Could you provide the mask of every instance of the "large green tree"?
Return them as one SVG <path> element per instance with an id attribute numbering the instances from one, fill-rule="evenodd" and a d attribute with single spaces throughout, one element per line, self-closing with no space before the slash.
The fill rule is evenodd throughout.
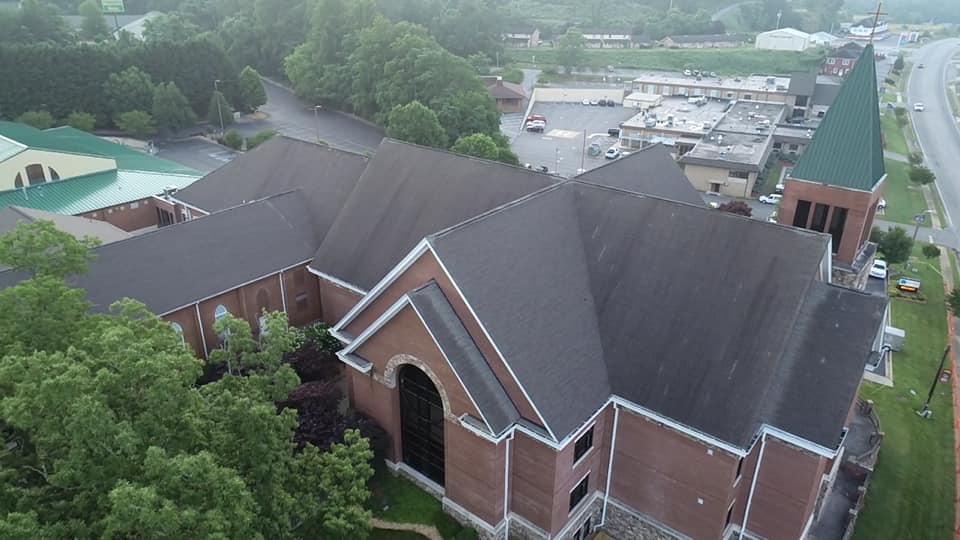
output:
<path id="1" fill-rule="evenodd" d="M 0 536 L 14 538 L 364 538 L 369 522 L 366 481 L 371 477 L 369 445 L 352 430 L 325 455 L 310 445 L 298 452 L 294 440 L 298 414 L 290 408 L 277 412 L 275 396 L 285 396 L 300 383 L 294 371 L 279 360 L 296 342 L 282 312 L 268 314 L 258 348 L 242 342 L 232 352 L 243 355 L 243 374 L 228 374 L 209 384 L 197 385 L 203 366 L 181 342 L 171 326 L 131 299 L 116 303 L 108 313 L 91 313 L 82 291 L 69 288 L 60 276 L 44 273 L 0 292 L 0 433 L 5 446 L 0 461 Z M 83 247 L 72 237 L 42 235 L 31 242 L 45 252 L 70 251 Z M 219 329 L 231 328 L 225 347 L 242 340 L 239 329 L 248 323 L 228 316 Z M 16 259 L 0 255 L 0 263 L 11 265 Z"/>
<path id="2" fill-rule="evenodd" d="M 260 75 L 255 69 L 248 65 L 244 67 L 239 76 L 240 94 L 240 107 L 244 112 L 251 113 L 255 111 L 267 102 L 266 93 Z"/>
<path id="3" fill-rule="evenodd" d="M 154 86 L 150 76 L 139 68 L 134 66 L 117 73 L 112 73 L 103 84 L 103 94 L 109 105 L 110 113 L 116 122 L 120 114 L 130 111 L 147 111 L 152 109 L 152 105 L 154 93 Z"/>
<path id="4" fill-rule="evenodd" d="M 76 239 L 69 234 L 56 228 L 53 222 L 44 220 L 24 223 L 0 238 L 0 264 L 33 277 L 48 276 L 63 278 L 72 275 L 84 274 L 87 270 L 87 263 L 93 258 L 90 249 L 100 244 L 98 239 L 87 237 Z"/>
<path id="5" fill-rule="evenodd" d="M 583 64 L 585 57 L 585 40 L 581 31 L 575 28 L 569 28 L 565 34 L 559 40 L 559 48 L 557 56 L 558 63 L 569 73 Z"/>
<path id="6" fill-rule="evenodd" d="M 137 110 L 120 113 L 116 120 L 117 127 L 136 138 L 143 139 L 153 134 L 157 131 L 152 115 L 145 111 Z"/>
<path id="7" fill-rule="evenodd" d="M 94 40 L 101 39 L 110 36 L 110 31 L 105 20 L 98 1 L 96 0 L 85 0 L 79 4 L 78 10 L 83 19 L 81 23 L 81 32 L 84 38 Z"/>
<path id="8" fill-rule="evenodd" d="M 418 101 L 413 101 L 405 105 L 398 105 L 389 113 L 388 126 L 386 132 L 388 136 L 409 142 L 426 146 L 441 147 L 445 146 L 447 137 L 437 118 L 436 114 Z"/>
<path id="9" fill-rule="evenodd" d="M 211 125 L 219 129 L 234 122 L 234 111 L 231 105 L 222 92 L 218 90 L 211 95 L 210 101 L 207 107 L 207 114 L 206 118 Z"/>
<path id="10" fill-rule="evenodd" d="M 154 90 L 152 106 L 152 116 L 157 128 L 163 131 L 172 132 L 194 124 L 197 119 L 195 114 L 186 98 L 180 91 L 176 84 L 172 82 L 158 84 Z"/>
<path id="11" fill-rule="evenodd" d="M 187 40 L 201 32 L 201 28 L 179 13 L 172 13 L 168 14 L 163 14 L 149 19 L 144 23 L 143 38 L 147 43 L 170 42 L 181 42 Z"/>
<path id="12" fill-rule="evenodd" d="M 453 152 L 495 161 L 500 161 L 506 163 L 515 165 L 519 164 L 518 158 L 509 148 L 505 143 L 502 147 L 492 136 L 481 133 L 476 133 L 471 135 L 460 137 L 451 148 Z"/>

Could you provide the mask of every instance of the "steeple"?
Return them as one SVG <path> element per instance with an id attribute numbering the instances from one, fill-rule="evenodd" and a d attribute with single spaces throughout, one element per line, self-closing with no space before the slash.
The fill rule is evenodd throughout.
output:
<path id="1" fill-rule="evenodd" d="M 791 174 L 794 179 L 871 192 L 885 174 L 877 86 L 877 80 L 873 44 L 868 44 L 845 81 L 838 95 Z"/>

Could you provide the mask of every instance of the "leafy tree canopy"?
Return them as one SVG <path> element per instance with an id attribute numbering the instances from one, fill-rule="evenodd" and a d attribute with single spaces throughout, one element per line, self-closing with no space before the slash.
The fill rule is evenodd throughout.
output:
<path id="1" fill-rule="evenodd" d="M 154 90 L 152 105 L 152 115 L 157 127 L 161 130 L 168 131 L 175 131 L 191 125 L 196 122 L 197 118 L 188 101 L 174 82 L 159 83 Z"/>
<path id="2" fill-rule="evenodd" d="M 884 256 L 887 261 L 894 264 L 907 261 L 913 248 L 913 241 L 904 228 L 896 226 L 889 228 L 886 232 L 875 227 L 871 234 L 871 240 L 878 243 L 878 249 Z"/>
<path id="3" fill-rule="evenodd" d="M 241 109 L 248 113 L 253 112 L 266 103 L 267 99 L 266 95 L 260 75 L 255 69 L 248 65 L 241 70 L 239 77 L 240 91 Z"/>
<path id="4" fill-rule="evenodd" d="M 81 25 L 81 33 L 84 38 L 94 40 L 105 38 L 110 36 L 110 31 L 105 20 L 98 1 L 96 0 L 85 0 L 80 3 L 78 10 L 83 19 Z"/>
<path id="5" fill-rule="evenodd" d="M 56 228 L 53 222 L 44 220 L 24 223 L 0 238 L 0 264 L 33 277 L 46 276 L 62 278 L 72 275 L 86 274 L 87 264 L 94 257 L 89 250 L 101 243 L 95 238 L 85 237 L 78 239 Z"/>
<path id="6" fill-rule="evenodd" d="M 79 112 L 75 111 L 70 113 L 67 117 L 66 122 L 69 126 L 79 130 L 88 132 L 93 131 L 96 125 L 96 118 L 91 114 L 84 112 Z"/>
<path id="7" fill-rule="evenodd" d="M 398 105 L 390 113 L 386 132 L 388 136 L 409 142 L 426 146 L 443 147 L 446 143 L 446 135 L 437 118 L 436 114 L 418 101 L 413 101 L 405 105 Z"/>
<path id="8" fill-rule="evenodd" d="M 44 130 L 54 126 L 55 120 L 49 112 L 44 110 L 39 111 L 27 111 L 23 113 L 16 118 L 17 122 L 29 125 L 37 129 Z"/>
<path id="9" fill-rule="evenodd" d="M 134 65 L 118 73 L 111 73 L 103 85 L 103 93 L 109 105 L 109 109 L 115 120 L 123 113 L 130 111 L 151 111 L 154 92 L 154 86 L 150 76 Z"/>
<path id="10" fill-rule="evenodd" d="M 215 90 L 212 95 L 207 110 L 207 120 L 213 126 L 220 127 L 232 124 L 234 120 L 234 110 L 221 91 Z"/>
<path id="11" fill-rule="evenodd" d="M 116 122 L 117 126 L 124 131 L 136 138 L 143 139 L 153 134 L 157 131 L 151 114 L 140 110 L 132 110 L 120 114 Z"/>
<path id="12" fill-rule="evenodd" d="M 519 162 L 515 154 L 511 152 L 506 142 L 505 138 L 501 141 L 502 145 L 491 136 L 481 133 L 476 133 L 471 135 L 460 137 L 451 148 L 453 152 L 495 161 L 499 161 L 510 164 L 517 165 Z"/>
<path id="13" fill-rule="evenodd" d="M 926 167 L 920 166 L 911 166 L 909 173 L 909 177 L 912 182 L 922 185 L 930 184 L 935 181 L 935 176 L 931 170 Z"/>

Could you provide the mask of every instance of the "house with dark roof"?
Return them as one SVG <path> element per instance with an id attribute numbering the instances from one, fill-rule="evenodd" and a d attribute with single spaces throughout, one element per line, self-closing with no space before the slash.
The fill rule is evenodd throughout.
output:
<path id="1" fill-rule="evenodd" d="M 862 55 L 864 49 L 863 45 L 853 42 L 848 42 L 843 45 L 832 49 L 826 53 L 825 60 L 820 72 L 826 75 L 845 76 L 852 71 L 858 60 Z"/>
<path id="2" fill-rule="evenodd" d="M 10 122 L 0 122 L 0 208 L 15 206 L 67 215 L 74 215 L 106 221 L 124 230 L 130 231 L 156 225 L 154 197 L 168 190 L 189 187 L 200 175 L 196 171 L 70 127 L 59 127 L 41 131 L 26 125 Z"/>
<path id="3" fill-rule="evenodd" d="M 725 538 L 742 530 L 752 537 L 800 538 L 811 525 L 843 459 L 846 436 L 865 362 L 880 346 L 886 299 L 831 284 L 831 236 L 819 232 L 767 223 L 707 209 L 663 148 L 656 146 L 569 180 L 516 167 L 386 139 L 354 179 L 356 160 L 315 146 L 308 152 L 282 141 L 235 159 L 232 174 L 207 180 L 243 179 L 244 161 L 269 158 L 330 165 L 276 184 L 248 178 L 218 204 L 203 188 L 173 194 L 210 208 L 209 214 L 97 248 L 89 274 L 72 278 L 99 311 L 122 297 L 137 298 L 166 319 L 201 357 L 221 344 L 212 326 L 229 312 L 246 319 L 257 332 L 264 310 L 282 310 L 295 326 L 322 319 L 345 346 L 339 353 L 352 406 L 376 419 L 389 434 L 388 465 L 433 493 L 454 517 L 477 528 L 482 538 L 583 538 L 600 527 L 615 537 Z M 11 286 L 26 276 L 0 271 L 0 286 Z"/>
<path id="4" fill-rule="evenodd" d="M 505 31 L 503 35 L 503 39 L 506 45 L 513 47 L 528 48 L 538 47 L 540 43 L 540 32 L 538 28 L 531 26 L 527 27 L 519 26 Z"/>
<path id="5" fill-rule="evenodd" d="M 877 246 L 869 241 L 878 202 L 882 198 L 886 177 L 876 84 L 876 75 L 872 43 L 863 49 L 861 58 L 847 77 L 805 151 L 787 179 L 778 217 L 780 223 L 830 234 L 833 257 L 833 280 L 849 286 L 863 288 Z"/>
<path id="6" fill-rule="evenodd" d="M 487 88 L 489 93 L 495 100 L 499 110 L 503 113 L 516 113 L 523 112 L 526 98 L 527 97 L 522 85 L 505 81 L 499 76 L 486 76 L 481 78 Z"/>

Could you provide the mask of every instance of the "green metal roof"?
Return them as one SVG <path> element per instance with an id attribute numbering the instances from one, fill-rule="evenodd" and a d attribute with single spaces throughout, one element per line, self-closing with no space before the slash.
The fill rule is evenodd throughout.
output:
<path id="1" fill-rule="evenodd" d="M 119 169 L 192 175 L 197 174 L 197 171 L 172 162 L 155 157 L 135 149 L 111 142 L 89 133 L 66 126 L 41 131 L 24 124 L 0 121 L 0 135 L 29 148 L 67 153 L 111 158 L 115 160 Z"/>
<path id="2" fill-rule="evenodd" d="M 864 48 L 860 58 L 842 86 L 838 95 L 791 174 L 793 178 L 858 190 L 871 191 L 885 174 L 874 51 L 871 43 Z"/>
<path id="3" fill-rule="evenodd" d="M 118 205 L 161 194 L 166 187 L 173 186 L 181 189 L 193 183 L 199 177 L 194 175 L 179 175 L 157 172 L 125 171 L 121 170 L 93 174 L 63 181 L 51 182 L 26 188 L 0 192 L 0 209 L 13 205 L 62 214 L 75 215 Z"/>

